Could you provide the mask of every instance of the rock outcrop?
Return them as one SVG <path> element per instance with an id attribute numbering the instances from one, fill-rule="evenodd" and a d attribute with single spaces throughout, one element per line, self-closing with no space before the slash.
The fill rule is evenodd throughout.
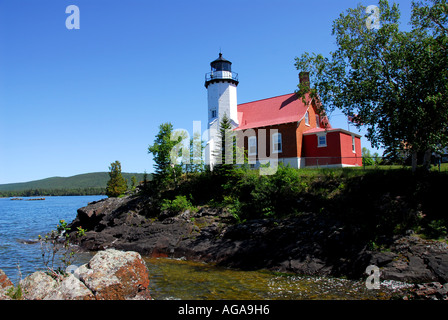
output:
<path id="1" fill-rule="evenodd" d="M 212 262 L 226 266 L 244 269 L 269 269 L 278 271 L 312 275 L 342 276 L 357 279 L 368 276 L 364 272 L 370 264 L 380 267 L 381 280 L 395 280 L 414 283 L 437 282 L 444 284 L 448 282 L 448 246 L 446 242 L 425 240 L 413 235 L 388 239 L 388 249 L 383 251 L 371 249 L 369 245 L 359 239 L 359 235 L 353 227 L 345 225 L 330 216 L 308 213 L 284 219 L 259 219 L 237 224 L 229 213 L 221 209 L 202 208 L 196 212 L 186 211 L 176 215 L 162 213 L 152 218 L 148 215 L 149 199 L 136 196 L 130 196 L 118 199 L 103 199 L 78 210 L 78 215 L 71 225 L 73 231 L 78 225 L 88 229 L 84 237 L 77 239 L 73 235 L 72 240 L 87 250 L 102 250 L 108 248 L 136 251 L 145 256 L 160 256 Z"/>
<path id="2" fill-rule="evenodd" d="M 67 276 L 62 276 L 54 277 L 42 271 L 38 271 L 28 276 L 20 282 L 21 289 L 23 294 L 22 298 L 26 300 L 137 300 L 147 300 L 151 299 L 148 288 L 149 283 L 149 279 L 145 262 L 137 252 L 126 252 L 113 249 L 98 252 L 88 263 L 77 268 L 74 273 Z M 4 299 L 8 298 L 5 294 Z"/>
<path id="3" fill-rule="evenodd" d="M 3 271 L 4 270 L 0 270 L 0 300 L 5 300 L 9 299 L 9 296 L 7 294 L 10 288 L 13 288 L 13 284 L 7 276 Z"/>

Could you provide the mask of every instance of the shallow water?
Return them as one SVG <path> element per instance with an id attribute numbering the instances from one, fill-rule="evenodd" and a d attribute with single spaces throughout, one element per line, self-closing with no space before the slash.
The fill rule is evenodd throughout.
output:
<path id="1" fill-rule="evenodd" d="M 407 286 L 397 282 L 384 282 L 379 290 L 367 289 L 364 281 L 354 281 L 343 279 L 324 277 L 314 277 L 275 273 L 267 270 L 255 271 L 244 271 L 215 266 L 211 264 L 164 258 L 145 258 L 150 273 L 150 288 L 151 296 L 155 299 L 209 300 L 300 300 L 304 299 L 333 300 L 390 299 L 398 294 L 398 290 Z"/>

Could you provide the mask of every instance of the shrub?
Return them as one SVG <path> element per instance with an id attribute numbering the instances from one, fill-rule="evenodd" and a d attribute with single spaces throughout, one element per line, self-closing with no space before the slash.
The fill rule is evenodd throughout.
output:
<path id="1" fill-rule="evenodd" d="M 431 220 L 433 221 L 429 222 L 427 228 L 425 228 L 425 235 L 430 238 L 435 239 L 443 238 L 447 236 L 447 229 L 445 225 L 443 220 Z"/>
<path id="2" fill-rule="evenodd" d="M 177 195 L 174 200 L 171 200 L 165 199 L 162 201 L 161 208 L 162 211 L 168 211 L 174 213 L 183 212 L 181 211 L 189 210 L 193 211 L 196 209 L 188 199 L 185 196 Z"/>

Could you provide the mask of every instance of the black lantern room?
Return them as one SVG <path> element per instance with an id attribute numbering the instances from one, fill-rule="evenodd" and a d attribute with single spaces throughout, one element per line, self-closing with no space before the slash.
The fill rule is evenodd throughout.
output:
<path id="1" fill-rule="evenodd" d="M 227 60 L 222 57 L 222 53 L 219 53 L 219 58 L 215 60 L 210 63 L 211 67 L 211 71 L 227 71 L 231 72 L 231 62 Z"/>
<path id="2" fill-rule="evenodd" d="M 231 71 L 231 67 L 232 63 L 229 61 L 223 58 L 222 53 L 219 53 L 219 57 L 215 60 L 210 63 L 211 68 L 211 72 L 206 74 L 205 85 L 207 89 L 208 85 L 214 82 L 229 82 L 238 85 L 238 74 Z"/>

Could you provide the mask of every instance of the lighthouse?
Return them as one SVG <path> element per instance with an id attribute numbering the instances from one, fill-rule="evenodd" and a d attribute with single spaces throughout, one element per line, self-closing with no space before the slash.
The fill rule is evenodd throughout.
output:
<path id="1" fill-rule="evenodd" d="M 212 154 L 216 151 L 217 142 L 219 138 L 219 125 L 225 113 L 230 120 L 233 128 L 238 127 L 237 104 L 237 96 L 238 74 L 231 70 L 231 62 L 223 58 L 222 53 L 219 53 L 219 57 L 210 63 L 211 69 L 205 76 L 205 86 L 207 90 L 208 104 L 208 136 L 209 140 L 206 147 L 206 157 L 205 161 L 212 169 L 217 157 Z"/>

